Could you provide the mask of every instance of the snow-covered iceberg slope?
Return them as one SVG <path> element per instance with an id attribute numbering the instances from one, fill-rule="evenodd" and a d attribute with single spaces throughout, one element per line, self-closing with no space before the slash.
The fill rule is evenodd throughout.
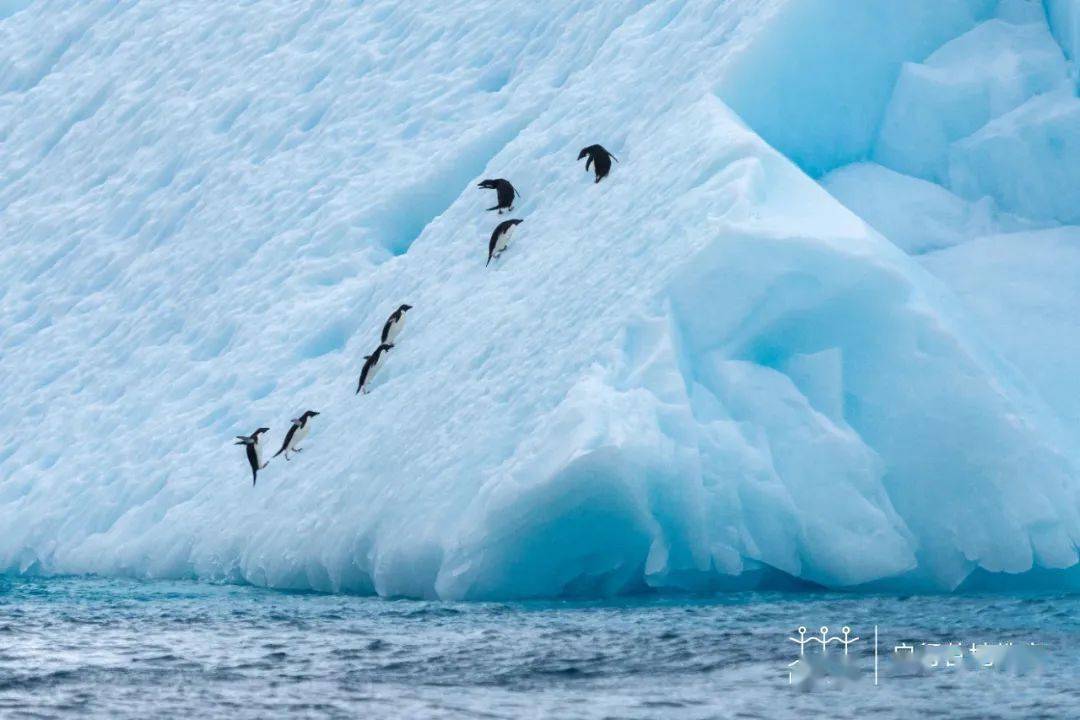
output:
<path id="1" fill-rule="evenodd" d="M 9 3 L 0 18 L 0 399 L 9 431 L 0 440 L 0 568 L 13 572 L 88 572 L 243 581 L 279 587 L 449 598 L 487 598 L 740 587 L 789 576 L 840 588 L 882 584 L 950 590 L 970 575 L 1075 567 L 1080 534 L 1076 404 L 1046 402 L 1056 364 L 1034 378 L 998 344 L 994 326 L 947 287 L 949 273 L 969 283 L 960 260 L 923 267 L 811 179 L 874 152 L 901 68 L 1002 13 L 993 0 L 859 3 L 813 0 L 504 3 L 276 2 L 247 5 L 151 2 Z M 273 460 L 254 487 L 233 436 L 266 424 L 276 447 L 295 414 L 321 410 L 301 455 Z M 509 177 L 523 194 L 514 216 L 524 219 L 506 256 L 485 269 L 493 197 L 474 186 L 483 177 Z M 374 349 L 383 320 L 403 301 L 415 307 L 370 395 L 353 395 L 363 356 Z M 599 186 L 574 161 L 579 148 L 599 141 L 621 160 Z M 992 232 L 1039 229 L 1062 218 L 1015 219 L 1009 207 L 990 214 Z M 966 199 L 921 191 L 967 219 Z M 952 231 L 943 242 L 911 242 L 921 248 L 956 245 L 972 235 Z M 978 167 L 1009 174 L 1008 156 L 998 153 Z"/>

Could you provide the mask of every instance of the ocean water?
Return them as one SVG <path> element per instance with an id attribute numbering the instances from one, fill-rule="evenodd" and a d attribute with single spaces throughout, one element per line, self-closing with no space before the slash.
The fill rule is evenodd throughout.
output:
<path id="1" fill-rule="evenodd" d="M 855 596 L 830 593 L 735 593 L 706 598 L 668 597 L 599 601 L 500 603 L 453 603 L 278 592 L 245 586 L 75 578 L 40 579 L 0 577 L 0 717 L 336 717 L 775 718 L 800 716 L 902 718 L 945 714 L 954 718 L 1060 718 L 1080 715 L 1080 690 L 1077 685 L 1080 595 Z M 813 635 L 822 624 L 833 624 L 828 637 L 848 625 L 850 677 L 823 679 L 810 686 L 789 683 L 789 664 L 798 660 L 798 646 L 788 639 L 803 625 Z M 898 661 L 897 645 L 923 650 L 947 642 L 1032 650 L 1037 661 L 988 669 L 922 662 L 915 669 Z M 873 675 L 874 625 L 878 630 L 878 680 Z M 831 658 L 841 657 L 840 643 L 829 643 Z"/>

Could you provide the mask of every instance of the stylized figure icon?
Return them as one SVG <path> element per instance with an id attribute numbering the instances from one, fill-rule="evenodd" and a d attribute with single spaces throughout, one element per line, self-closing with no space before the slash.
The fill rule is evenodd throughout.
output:
<path id="1" fill-rule="evenodd" d="M 841 628 L 842 638 L 840 635 L 829 637 L 829 630 L 828 626 L 820 626 L 819 631 L 820 637 L 806 637 L 807 630 L 805 626 L 800 626 L 797 630 L 799 637 L 788 637 L 789 640 L 799 645 L 800 649 L 800 656 L 805 655 L 805 646 L 810 643 L 817 643 L 821 646 L 822 654 L 826 654 L 829 643 L 838 643 L 842 645 L 844 649 L 844 654 L 848 655 L 848 646 L 861 638 L 857 637 L 850 637 L 851 630 L 849 626 L 845 626 Z"/>
<path id="2" fill-rule="evenodd" d="M 848 646 L 853 643 L 861 639 L 857 636 L 853 638 L 849 638 L 851 631 L 850 627 L 844 626 L 842 629 L 843 638 L 834 638 L 844 646 L 844 654 L 848 655 Z"/>
<path id="3" fill-rule="evenodd" d="M 800 656 L 805 655 L 805 645 L 810 642 L 813 642 L 816 638 L 805 639 L 805 635 L 807 630 L 805 626 L 800 626 L 797 630 L 800 638 L 788 637 L 789 640 L 798 644 L 800 649 Z"/>

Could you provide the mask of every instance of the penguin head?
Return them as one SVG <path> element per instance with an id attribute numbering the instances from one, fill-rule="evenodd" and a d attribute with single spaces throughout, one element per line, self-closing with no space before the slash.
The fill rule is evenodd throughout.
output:
<path id="1" fill-rule="evenodd" d="M 508 221 L 511 225 L 515 226 L 523 222 L 523 219 L 512 219 Z"/>
<path id="2" fill-rule="evenodd" d="M 379 345 L 379 350 L 383 352 L 384 352 L 388 351 L 394 347 L 394 344 L 384 344 L 386 343 Z"/>
<path id="3" fill-rule="evenodd" d="M 577 158 L 577 160 L 584 159 L 589 152 L 589 148 L 583 148 L 580 152 Z"/>
<path id="4" fill-rule="evenodd" d="M 269 431 L 269 428 L 265 427 L 259 427 L 252 435 L 252 437 L 256 437 L 261 434 Z"/>
<path id="5" fill-rule="evenodd" d="M 496 181 L 491 179 L 485 179 L 478 183 L 477 187 L 486 189 L 490 189 L 494 187 Z"/>
<path id="6" fill-rule="evenodd" d="M 315 411 L 308 410 L 303 413 L 301 417 L 302 420 L 306 420 L 312 417 L 316 416 L 320 414 L 319 412 Z"/>
<path id="7" fill-rule="evenodd" d="M 399 307 L 399 311 L 403 313 L 411 309 L 412 309 L 413 306 L 407 304 L 403 304 Z"/>

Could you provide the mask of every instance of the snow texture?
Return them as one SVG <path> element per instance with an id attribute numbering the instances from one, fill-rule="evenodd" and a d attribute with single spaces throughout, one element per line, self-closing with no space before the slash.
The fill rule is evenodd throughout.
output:
<path id="1" fill-rule="evenodd" d="M 1075 363 L 1075 277 L 1077 121 L 1064 58 L 1072 58 L 1073 4 L 1047 2 L 1048 12 L 990 0 L 715 0 L 400 3 L 388 0 L 216 4 L 152 1 L 0 2 L 0 393 L 9 431 L 0 441 L 0 570 L 27 573 L 95 573 L 243 582 L 285 588 L 466 599 L 738 588 L 794 578 L 833 587 L 955 588 L 973 573 L 1035 573 L 1077 565 L 1080 521 Z M 298 456 L 273 459 L 255 487 L 234 437 L 268 425 L 273 449 L 302 410 L 320 410 Z M 524 219 L 505 255 L 485 269 L 494 195 L 476 182 L 506 177 L 522 192 L 512 216 Z M 354 395 L 359 370 L 388 315 L 403 302 L 414 308 L 368 395 Z M 599 185 L 573 159 L 588 144 L 601 143 L 621 160 Z M 928 162 L 939 185 L 905 174 Z M 986 61 L 1016 71 L 1006 76 L 977 68 Z M 933 114 L 902 111 L 925 100 Z M 934 80 L 937 63 L 957 84 Z"/>

